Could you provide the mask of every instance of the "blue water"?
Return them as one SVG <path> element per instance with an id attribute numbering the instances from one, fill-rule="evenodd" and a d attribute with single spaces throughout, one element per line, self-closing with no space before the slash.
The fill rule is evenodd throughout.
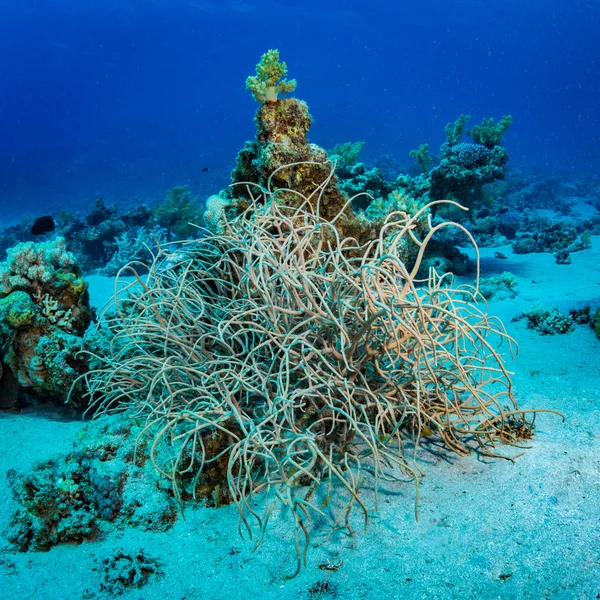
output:
<path id="1" fill-rule="evenodd" d="M 542 414 L 532 447 L 516 465 L 477 456 L 449 458 L 426 439 L 418 462 L 431 477 L 422 479 L 419 523 L 414 520 L 413 487 L 386 485 L 379 511 L 373 511 L 369 534 L 318 536 L 306 569 L 289 582 L 295 567 L 290 531 L 273 517 L 264 551 L 237 537 L 237 511 L 195 505 L 185 519 L 172 514 L 155 478 L 142 484 L 130 463 L 131 452 L 99 426 L 86 429 L 56 408 L 16 412 L 17 385 L 8 356 L 42 379 L 45 336 L 63 340 L 73 313 L 42 289 L 26 291 L 41 310 L 16 313 L 7 301 L 0 343 L 0 440 L 8 441 L 0 462 L 0 600 L 72 600 L 115 597 L 102 586 L 129 571 L 109 560 L 124 548 L 135 557 L 139 547 L 165 571 L 144 589 L 127 589 L 126 599 L 135 600 L 384 598 L 570 600 L 600 598 L 598 465 L 600 420 L 599 339 L 580 313 L 600 315 L 598 268 L 600 221 L 600 0 L 279 0 L 0 0 L 0 230 L 26 216 L 28 225 L 0 235 L 0 243 L 22 241 L 35 217 L 65 210 L 89 214 L 97 197 L 122 208 L 160 201 L 173 186 L 187 185 L 201 200 L 227 187 L 238 150 L 255 135 L 253 119 L 257 106 L 244 83 L 265 51 L 277 48 L 298 83 L 294 96 L 307 102 L 314 120 L 309 139 L 327 150 L 342 142 L 366 141 L 361 158 L 370 167 L 384 154 L 415 175 L 418 169 L 408 152 L 427 142 L 434 155 L 445 140 L 444 126 L 465 112 L 473 116 L 471 125 L 510 114 L 515 118 L 502 141 L 510 155 L 506 212 L 500 213 L 502 191 L 494 190 L 495 205 L 482 201 L 473 221 L 463 222 L 482 239 L 482 276 L 513 276 L 517 293 L 490 301 L 492 315 L 501 317 L 522 348 L 513 375 L 519 404 L 565 413 L 566 421 Z M 107 536 L 80 545 L 64 544 L 46 553 L 18 553 L 4 547 L 10 507 L 28 502 L 10 495 L 16 476 L 32 472 L 34 461 L 56 457 L 60 467 L 45 463 L 48 488 L 82 510 L 98 505 Z M 96 308 L 113 293 L 114 282 L 95 271 L 104 256 L 117 256 L 116 229 L 104 240 L 97 225 L 117 226 L 107 211 L 101 219 L 67 221 L 44 241 L 64 232 L 80 253 L 89 230 L 85 275 Z M 574 308 L 582 321 L 565 334 L 544 337 L 524 324 L 525 315 L 540 302 L 568 314 Z M 517 221 L 535 250 L 521 255 L 493 227 L 500 217 L 507 226 Z M 87 521 L 72 521 L 69 507 L 55 541 L 75 538 Z M 111 520 L 121 508 L 117 471 L 130 478 L 122 497 L 136 509 Z M 137 235 L 155 233 L 150 217 L 119 243 L 126 251 Z M 83 285 L 58 270 L 51 276 L 87 299 Z M 22 515 L 10 524 L 23 540 L 35 526 Z M 55 497 L 38 494 L 42 518 L 53 514 Z M 86 463 L 94 455 L 108 466 L 104 475 Z M 76 495 L 82 480 L 91 491 L 93 503 Z M 110 457 L 119 450 L 125 458 L 113 468 Z M 74 439 L 80 448 L 66 463 Z M 60 469 L 81 479 L 63 479 Z M 217 506 L 220 483 L 211 496 Z M 131 429 L 118 425 L 125 440 Z M 155 312 L 163 321 L 163 303 Z"/>
<path id="2" fill-rule="evenodd" d="M 5 219 L 46 209 L 89 205 L 96 196 L 123 203 L 161 198 L 167 188 L 186 182 L 206 196 L 225 185 L 238 148 L 253 135 L 254 102 L 243 83 L 267 48 L 279 48 L 298 84 L 296 95 L 308 102 L 315 120 L 311 140 L 326 148 L 343 141 L 366 140 L 363 159 L 391 153 L 403 163 L 409 150 L 427 141 L 435 150 L 443 140 L 445 124 L 463 112 L 473 114 L 473 123 L 485 116 L 515 115 L 513 125 L 505 139 L 513 167 L 530 166 L 549 171 L 595 172 L 600 168 L 600 116 L 597 109 L 600 92 L 600 4 L 594 1 L 528 0 L 493 2 L 466 0 L 423 0 L 416 2 L 290 0 L 285 2 L 182 0 L 1 0 L 0 5 L 0 197 Z"/>

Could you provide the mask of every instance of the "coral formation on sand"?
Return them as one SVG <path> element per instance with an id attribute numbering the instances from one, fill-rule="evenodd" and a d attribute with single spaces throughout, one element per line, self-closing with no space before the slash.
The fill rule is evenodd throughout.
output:
<path id="1" fill-rule="evenodd" d="M 159 472 L 171 481 L 175 495 L 181 502 L 185 494 L 235 502 L 243 525 L 258 545 L 275 506 L 285 505 L 294 523 L 299 567 L 310 542 L 310 520 L 319 514 L 335 528 L 349 526 L 348 518 L 357 509 L 368 522 L 370 507 L 363 490 L 368 484 L 377 493 L 381 480 L 402 476 L 418 480 L 422 472 L 406 450 L 418 446 L 420 438 L 431 436 L 450 450 L 462 454 L 476 441 L 482 452 L 497 456 L 496 441 L 517 444 L 523 430 L 530 435 L 536 411 L 519 409 L 513 396 L 511 381 L 495 343 L 504 343 L 508 351 L 513 344 L 500 323 L 477 306 L 478 291 L 470 286 L 453 287 L 449 276 L 441 277 L 432 269 L 425 281 L 418 282 L 419 263 L 432 236 L 449 224 L 442 223 L 417 236 L 414 228 L 420 216 L 398 212 L 388 215 L 375 240 L 362 243 L 341 235 L 334 222 L 344 211 L 323 218 L 312 201 L 326 186 L 315 181 L 316 190 L 305 196 L 295 189 L 293 206 L 283 203 L 276 189 L 256 190 L 245 211 L 225 221 L 223 231 L 160 253 L 146 278 L 139 277 L 116 298 L 116 313 L 107 321 L 117 341 L 101 366 L 85 376 L 96 413 L 124 412 L 147 419 L 143 439 L 150 439 L 149 454 Z M 409 268 L 400 257 L 407 237 L 420 248 L 415 264 Z"/>
<path id="2" fill-rule="evenodd" d="M 0 264 L 0 361 L 3 365 L 0 390 L 3 396 L 3 407 L 15 406 L 20 389 L 60 402 L 64 400 L 72 383 L 86 367 L 85 359 L 76 357 L 82 345 L 82 336 L 93 318 L 87 288 L 73 254 L 67 251 L 64 239 L 59 237 L 52 241 L 40 243 L 28 242 L 19 244 L 7 251 L 7 260 Z M 77 396 L 73 395 L 73 400 L 77 405 Z"/>
<path id="3" fill-rule="evenodd" d="M 307 141 L 311 118 L 305 103 L 294 98 L 278 99 L 279 84 L 286 71 L 274 50 L 264 56 L 248 86 L 261 104 L 256 115 L 257 135 L 239 154 L 229 190 L 211 198 L 205 220 L 210 232 L 204 237 L 159 249 L 146 277 L 129 268 L 136 279 L 122 286 L 107 324 L 115 340 L 98 367 L 83 376 L 95 414 L 125 413 L 146 420 L 140 439 L 158 472 L 171 482 L 174 495 L 182 504 L 188 496 L 219 504 L 232 501 L 239 510 L 241 524 L 258 545 L 276 507 L 285 508 L 293 520 L 299 569 L 310 543 L 311 520 L 318 515 L 334 528 L 349 527 L 351 514 L 357 510 L 368 523 L 370 506 L 364 488 L 371 486 L 376 503 L 381 480 L 422 476 L 416 460 L 420 438 L 430 437 L 459 455 L 477 445 L 481 453 L 498 456 L 497 441 L 515 445 L 532 433 L 536 410 L 520 410 L 513 396 L 511 380 L 497 345 L 512 351 L 513 343 L 500 322 L 485 315 L 477 285 L 454 287 L 451 276 L 440 275 L 428 251 L 436 234 L 454 226 L 474 241 L 462 225 L 431 220 L 431 209 L 443 204 L 463 208 L 451 201 L 428 202 L 402 193 L 407 185 L 392 189 L 361 213 L 339 184 L 334 165 L 351 172 L 356 167 L 361 144 L 338 149 L 340 159 L 331 163 L 324 150 Z M 473 170 L 485 165 L 498 147 L 463 148 L 458 141 L 465 119 L 452 128 L 453 150 Z M 429 162 L 423 147 L 418 156 L 424 165 Z"/>
<path id="4" fill-rule="evenodd" d="M 96 569 L 102 574 L 102 581 L 99 591 L 107 593 L 111 597 L 122 595 L 129 590 L 142 588 L 152 580 L 163 576 L 159 562 L 142 549 L 136 552 L 128 552 L 120 548 L 113 551 L 110 556 L 102 560 L 101 566 Z"/>
<path id="5" fill-rule="evenodd" d="M 56 545 L 96 539 L 108 532 L 110 523 L 125 524 L 144 530 L 163 531 L 170 528 L 176 517 L 176 505 L 166 490 L 161 488 L 157 473 L 141 452 L 137 461 L 135 454 L 135 440 L 142 428 L 131 423 L 123 423 L 114 418 L 87 424 L 79 433 L 71 452 L 43 462 L 25 475 L 12 470 L 8 474 L 13 495 L 20 507 L 12 516 L 6 535 L 13 548 L 19 551 L 32 551 L 47 550 Z"/>
<path id="6" fill-rule="evenodd" d="M 527 323 L 527 327 L 535 330 L 539 333 L 543 335 L 565 334 L 573 329 L 575 322 L 573 316 L 564 314 L 556 307 L 548 307 L 536 305 L 526 309 L 521 314 L 516 316 L 513 320 L 516 321 L 525 318 Z"/>
<path id="7" fill-rule="evenodd" d="M 109 266 L 116 271 L 130 249 L 137 257 L 152 226 L 164 242 L 172 233 L 194 239 L 162 244 L 143 261 L 119 270 L 114 304 L 96 329 L 88 331 L 83 353 L 81 336 L 91 319 L 85 283 L 63 240 L 17 247 L 0 268 L 0 317 L 4 381 L 16 380 L 22 387 L 56 397 L 70 385 L 70 400 L 79 404 L 81 389 L 95 416 L 126 412 L 127 424 L 106 430 L 101 442 L 84 432 L 77 451 L 43 465 L 31 476 L 9 475 L 21 509 L 12 520 L 11 542 L 24 551 L 101 536 L 109 522 L 172 524 L 174 503 L 162 493 L 166 484 L 180 506 L 193 499 L 215 507 L 232 502 L 239 511 L 241 528 L 259 545 L 274 513 L 291 518 L 298 571 L 306 559 L 314 520 L 351 532 L 355 512 L 368 524 L 383 482 L 420 481 L 419 448 L 423 437 L 457 455 L 476 450 L 483 455 L 512 459 L 498 444 L 517 446 L 532 435 L 538 410 L 518 408 L 504 355 L 516 347 L 499 320 L 487 315 L 484 296 L 513 292 L 517 281 L 509 272 L 487 280 L 479 290 L 479 262 L 476 284 L 456 286 L 447 271 L 468 261 L 449 240 L 451 228 L 478 247 L 465 225 L 441 219 L 439 207 L 466 210 L 452 198 L 481 210 L 484 185 L 503 177 L 508 154 L 500 143 L 511 118 L 485 121 L 468 132 L 476 143 L 461 142 L 468 115 L 446 126 L 447 139 L 435 168 L 427 144 L 412 152 L 423 173 L 387 181 L 379 168 L 368 169 L 358 161 L 362 143 L 338 145 L 330 155 L 307 139 L 312 120 L 304 101 L 279 96 L 296 88 L 276 50 L 268 51 L 246 84 L 260 105 L 255 116 L 257 135 L 239 152 L 230 188 L 208 198 L 203 222 L 208 229 L 199 236 L 191 223 L 200 222 L 196 201 L 185 188 L 174 188 L 160 208 L 135 215 L 137 229 L 100 203 L 77 235 L 111 255 Z M 146 573 L 159 574 L 157 562 L 141 553 L 134 557 L 118 551 L 103 567 L 116 570 L 104 588 L 111 594 L 146 583 Z M 524 219 L 507 212 L 501 227 L 515 237 Z M 155 467 L 142 492 L 128 483 Z M 152 515 L 142 499 L 151 494 L 164 500 Z"/>
<path id="8" fill-rule="evenodd" d="M 482 296 L 488 300 L 492 298 L 497 299 L 514 298 L 516 294 L 515 287 L 516 289 L 518 283 L 516 277 L 510 272 L 506 271 L 499 275 L 481 279 L 479 287 L 479 290 Z"/>

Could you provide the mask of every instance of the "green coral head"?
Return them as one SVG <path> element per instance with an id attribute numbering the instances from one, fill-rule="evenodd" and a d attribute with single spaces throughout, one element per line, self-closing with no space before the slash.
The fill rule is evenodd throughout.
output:
<path id="1" fill-rule="evenodd" d="M 276 102 L 278 99 L 278 94 L 292 93 L 296 87 L 296 79 L 289 80 L 285 79 L 287 72 L 287 66 L 285 62 L 280 62 L 279 51 L 276 49 L 271 49 L 262 55 L 260 62 L 256 66 L 256 75 L 248 77 L 246 81 L 246 89 L 252 93 L 256 101 L 260 103 L 271 102 Z"/>

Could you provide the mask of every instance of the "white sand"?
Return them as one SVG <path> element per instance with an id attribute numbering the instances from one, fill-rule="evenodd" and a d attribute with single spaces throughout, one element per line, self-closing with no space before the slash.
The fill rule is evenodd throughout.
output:
<path id="1" fill-rule="evenodd" d="M 484 460 L 476 455 L 447 458 L 423 452 L 421 466 L 426 473 L 420 492 L 419 522 L 414 521 L 414 487 L 409 484 L 388 487 L 381 497 L 380 511 L 372 514 L 368 534 L 364 533 L 357 515 L 355 536 L 338 533 L 329 540 L 316 533 L 307 566 L 296 579 L 286 580 L 296 563 L 287 520 L 273 520 L 263 545 L 255 552 L 237 534 L 237 513 L 234 507 L 189 509 L 167 533 L 146 533 L 130 528 L 93 543 L 55 547 L 50 552 L 21 554 L 4 551 L 0 556 L 0 600 L 73 600 L 109 597 L 99 592 L 100 574 L 93 569 L 116 547 L 135 550 L 142 548 L 162 563 L 163 577 L 141 589 L 122 595 L 127 600 L 237 600 L 281 598 L 456 599 L 590 600 L 600 595 L 600 341 L 588 326 L 578 326 L 571 334 L 543 337 L 525 327 L 525 322 L 510 323 L 513 316 L 534 303 L 555 304 L 564 310 L 585 304 L 600 305 L 600 239 L 596 238 L 592 249 L 572 255 L 573 265 L 555 265 L 552 255 L 513 255 L 509 248 L 499 248 L 509 259 L 493 259 L 494 249 L 482 250 L 484 276 L 511 270 L 519 279 L 517 298 L 490 303 L 491 312 L 500 316 L 520 345 L 520 354 L 512 364 L 517 399 L 523 407 L 542 407 L 562 411 L 568 420 L 541 414 L 531 448 L 514 463 L 502 460 Z M 41 417 L 30 411 L 24 414 L 0 414 L 0 436 L 5 450 L 0 457 L 0 529 L 4 529 L 15 507 L 4 476 L 10 467 L 23 473 L 37 461 L 68 450 L 80 423 Z M 93 278 L 92 303 L 99 305 L 110 295 L 112 280 Z M 337 572 L 318 569 L 326 561 L 343 564 Z M 315 592 L 317 582 L 328 584 Z"/>

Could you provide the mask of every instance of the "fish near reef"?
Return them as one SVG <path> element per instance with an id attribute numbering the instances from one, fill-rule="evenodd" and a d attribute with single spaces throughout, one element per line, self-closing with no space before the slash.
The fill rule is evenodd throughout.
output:
<path id="1" fill-rule="evenodd" d="M 44 216 L 37 219 L 36 220 L 30 230 L 31 235 L 41 235 L 55 230 L 56 226 L 54 220 L 51 216 Z"/>

